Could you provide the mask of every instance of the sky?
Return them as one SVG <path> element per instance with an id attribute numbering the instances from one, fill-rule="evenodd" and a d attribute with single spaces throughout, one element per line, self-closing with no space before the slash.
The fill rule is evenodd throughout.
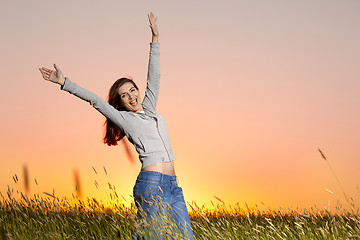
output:
<path id="1" fill-rule="evenodd" d="M 105 118 L 87 103 L 61 90 L 59 86 L 43 80 L 38 67 L 51 68 L 55 62 L 70 80 L 106 99 L 111 84 L 118 78 L 131 75 L 144 95 L 151 35 L 146 14 L 152 10 L 158 17 L 161 50 L 161 86 L 157 110 L 166 121 L 173 150 L 176 156 L 175 169 L 187 202 L 210 207 L 219 202 L 214 196 L 231 205 L 235 203 L 266 206 L 272 208 L 308 208 L 314 205 L 334 209 L 337 203 L 345 205 L 343 190 L 358 208 L 360 204 L 359 182 L 360 161 L 360 67 L 360 1 L 315 0 L 289 1 L 284 0 L 162 1 L 52 1 L 33 1 L 0 1 L 1 42 L 0 47 L 0 100 L 2 104 L 0 132 L 0 191 L 4 196 L 9 186 L 17 191 L 24 191 L 22 166 L 27 166 L 30 179 L 30 194 L 49 192 L 61 197 L 75 193 L 73 171 L 78 170 L 85 197 L 103 199 L 109 192 L 106 182 L 111 182 L 127 204 L 131 202 L 132 189 L 141 166 L 139 161 L 134 165 L 129 162 L 122 145 L 110 147 L 102 143 Z M 319 147 L 327 157 L 327 163 L 320 154 Z M 16 185 L 13 180 L 15 173 L 20 180 Z M 97 189 L 93 181 L 101 183 Z"/>

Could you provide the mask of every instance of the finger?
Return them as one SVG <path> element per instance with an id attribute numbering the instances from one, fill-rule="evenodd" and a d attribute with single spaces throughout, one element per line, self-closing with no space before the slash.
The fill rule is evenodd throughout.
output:
<path id="1" fill-rule="evenodd" d="M 39 70 L 40 71 L 43 76 L 44 74 L 44 73 L 42 69 L 40 67 Z"/>
<path id="2" fill-rule="evenodd" d="M 58 72 L 59 70 L 56 64 L 54 64 L 54 67 Z"/>
<path id="3" fill-rule="evenodd" d="M 149 19 L 152 23 L 154 19 L 154 16 L 153 12 L 150 12 L 149 17 Z"/>
<path id="4" fill-rule="evenodd" d="M 46 72 L 43 68 L 39 68 L 40 71 L 43 75 L 47 73 Z"/>
<path id="5" fill-rule="evenodd" d="M 49 80 L 50 76 L 42 72 L 40 73 L 42 73 L 42 77 L 46 80 Z"/>
<path id="6" fill-rule="evenodd" d="M 50 76 L 53 71 L 53 70 L 46 69 L 42 69 L 42 73 L 45 75 Z"/>
<path id="7" fill-rule="evenodd" d="M 41 67 L 42 71 L 50 73 L 54 70 L 48 69 L 43 67 L 42 69 Z"/>
<path id="8" fill-rule="evenodd" d="M 47 80 L 50 79 L 50 75 L 46 74 L 47 73 L 42 73 L 43 78 Z"/>

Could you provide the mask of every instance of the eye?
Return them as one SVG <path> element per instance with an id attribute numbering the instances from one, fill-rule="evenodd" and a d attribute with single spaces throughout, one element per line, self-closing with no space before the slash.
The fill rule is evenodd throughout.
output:
<path id="1" fill-rule="evenodd" d="M 126 96 L 127 95 L 124 94 L 120 95 L 120 99 L 121 97 L 122 99 L 126 97 Z"/>
<path id="2" fill-rule="evenodd" d="M 134 92 L 135 90 L 135 88 L 133 88 L 129 91 Z"/>

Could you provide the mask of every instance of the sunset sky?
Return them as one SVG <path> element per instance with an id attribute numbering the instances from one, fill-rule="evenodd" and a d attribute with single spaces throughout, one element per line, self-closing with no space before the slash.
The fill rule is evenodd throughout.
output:
<path id="1" fill-rule="evenodd" d="M 84 1 L 35 1 L 1 1 L 0 6 L 1 43 L 0 48 L 0 100 L 2 104 L 0 132 L 0 192 L 5 195 L 8 186 L 24 192 L 22 167 L 27 164 L 31 181 L 31 194 L 54 191 L 58 197 L 69 196 L 75 192 L 73 170 L 78 168 L 85 197 L 103 198 L 109 181 L 116 186 L 118 193 L 131 203 L 132 189 L 141 166 L 139 160 L 133 166 L 128 161 L 122 145 L 110 148 L 102 143 L 104 117 L 87 103 L 61 90 L 59 86 L 42 80 L 38 67 L 50 67 L 55 62 L 66 76 L 74 82 L 106 99 L 110 87 L 115 80 L 124 76 L 131 76 L 138 85 L 143 97 L 146 84 L 149 45 L 151 34 L 146 14 L 152 10 L 157 16 L 160 33 L 161 69 L 161 87 L 157 110 L 166 121 L 173 150 L 177 158 L 175 164 L 180 186 L 184 189 L 185 200 L 211 206 L 210 201 L 218 203 L 214 195 L 228 204 L 264 204 L 272 208 L 303 208 L 315 205 L 335 208 L 337 199 L 344 205 L 344 198 L 340 187 L 326 162 L 319 153 L 318 148 L 323 151 L 348 197 L 352 197 L 356 206 L 360 207 L 360 194 L 357 186 L 360 180 L 360 0 L 314 0 L 290 1 L 285 0 L 165 1 Z M 105 186 L 97 190 L 93 182 L 101 180 Z M 20 181 L 16 185 L 12 178 L 16 173 Z M 107 168 L 108 176 L 103 172 L 103 166 Z M 99 171 L 97 176 L 91 167 Z"/>

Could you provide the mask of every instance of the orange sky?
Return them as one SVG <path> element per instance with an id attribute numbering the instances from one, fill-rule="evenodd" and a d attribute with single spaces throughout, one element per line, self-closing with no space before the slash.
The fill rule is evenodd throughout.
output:
<path id="1" fill-rule="evenodd" d="M 12 177 L 15 173 L 22 179 L 22 165 L 27 164 L 31 180 L 37 178 L 38 186 L 31 181 L 32 193 L 54 191 L 57 196 L 69 196 L 74 192 L 73 169 L 79 169 L 85 196 L 101 198 L 101 192 L 94 187 L 94 180 L 99 180 L 91 168 L 96 167 L 104 184 L 110 181 L 130 203 L 133 186 L 140 167 L 138 161 L 134 167 L 128 162 L 122 146 L 108 147 L 102 143 L 104 117 L 88 104 L 60 90 L 57 86 L 42 80 L 38 67 L 51 67 L 55 62 L 71 80 L 104 98 L 113 81 L 123 76 L 132 76 L 142 91 L 145 90 L 149 44 L 151 37 L 146 15 L 150 10 L 159 16 L 162 79 L 158 110 L 167 123 L 173 150 L 177 157 L 176 170 L 187 201 L 196 201 L 199 205 L 217 201 L 214 195 L 230 204 L 247 202 L 251 205 L 263 203 L 274 208 L 321 206 L 329 201 L 333 207 L 337 200 L 343 201 L 341 189 L 317 149 L 323 150 L 341 182 L 346 193 L 360 206 L 360 195 L 358 191 L 360 164 L 360 97 L 359 69 L 360 57 L 360 3 L 356 1 L 341 1 L 329 0 L 289 2 L 285 0 L 267 1 L 194 1 L 109 1 L 105 3 L 84 1 L 30 1 L 2 3 L 0 7 L 1 44 L 0 49 L 1 80 L 0 97 L 2 104 L 0 132 L 0 192 L 5 193 L 8 185 L 22 191 L 23 185 L 13 183 Z M 107 167 L 109 180 L 101 169 Z M 334 191 L 333 195 L 323 189 Z"/>

